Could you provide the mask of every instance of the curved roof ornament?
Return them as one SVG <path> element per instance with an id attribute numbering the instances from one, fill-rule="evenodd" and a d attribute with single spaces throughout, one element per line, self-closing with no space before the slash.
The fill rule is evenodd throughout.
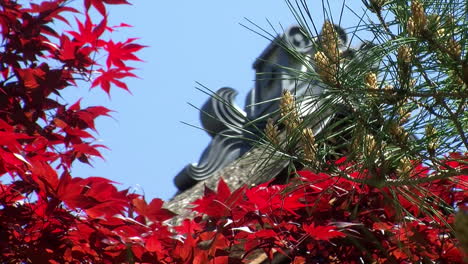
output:
<path id="1" fill-rule="evenodd" d="M 174 179 L 175 184 L 181 191 L 189 188 L 199 181 L 206 179 L 219 169 L 224 167 L 231 162 L 235 160 L 248 150 L 248 145 L 242 138 L 246 115 L 244 111 L 238 106 L 234 102 L 237 93 L 234 89 L 227 87 L 223 87 L 213 94 L 201 108 L 200 117 L 203 129 L 213 138 L 211 142 L 204 151 L 198 163 L 193 163 L 186 166 Z"/>
<path id="2" fill-rule="evenodd" d="M 241 133 L 244 122 L 245 122 L 246 114 L 240 107 L 235 104 L 234 100 L 238 93 L 234 89 L 227 87 L 223 87 L 213 94 L 202 107 L 200 113 L 200 120 L 203 127 L 209 135 L 213 137 L 222 131 L 228 129 Z"/>
<path id="3" fill-rule="evenodd" d="M 213 94 L 201 108 L 200 119 L 202 126 L 213 139 L 201 156 L 199 162 L 190 164 L 181 170 L 174 180 L 175 185 L 182 191 L 207 178 L 240 157 L 252 147 L 250 144 L 252 135 L 258 135 L 258 131 L 264 129 L 266 117 L 279 111 L 279 100 L 284 90 L 291 90 L 297 98 L 301 98 L 303 104 L 302 115 L 307 115 L 321 107 L 320 102 L 311 104 L 310 99 L 323 93 L 323 85 L 318 85 L 318 81 L 312 82 L 298 81 L 293 72 L 304 70 L 304 65 L 299 63 L 296 57 L 291 54 L 291 50 L 308 56 L 314 54 L 314 42 L 316 38 L 311 39 L 300 26 L 292 26 L 281 35 L 274 39 L 255 61 L 253 67 L 256 73 L 255 86 L 247 95 L 244 111 L 233 102 L 237 94 L 233 88 L 223 87 Z M 311 122 L 315 133 L 319 132 L 331 119 L 334 113 L 324 113 Z M 343 38 L 344 29 L 339 28 L 339 37 Z M 346 43 L 346 38 L 341 40 Z M 307 70 L 313 70 L 310 66 Z"/>
<path id="4" fill-rule="evenodd" d="M 231 130 L 228 129 L 223 131 L 219 134 L 214 136 L 213 139 L 203 153 L 198 163 L 193 163 L 188 165 L 175 177 L 174 182 L 180 191 L 186 190 L 198 182 L 206 179 L 218 170 L 225 167 L 230 163 L 237 159 L 248 150 L 248 147 L 244 140 L 241 139 L 239 134 Z"/>

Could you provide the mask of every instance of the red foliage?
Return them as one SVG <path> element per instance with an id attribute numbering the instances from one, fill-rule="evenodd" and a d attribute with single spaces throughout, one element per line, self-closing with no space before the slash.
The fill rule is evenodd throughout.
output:
<path id="1" fill-rule="evenodd" d="M 175 215 L 164 208 L 160 198 L 147 203 L 141 196 L 117 189 L 111 180 L 97 177 L 84 178 L 72 177 L 70 169 L 75 161 L 88 163 L 91 157 L 101 157 L 99 149 L 105 146 L 94 143 L 95 121 L 99 116 L 109 116 L 110 110 L 102 106 L 81 107 L 81 100 L 69 106 L 54 98 L 65 88 L 76 86 L 76 80 L 87 80 L 92 88 L 98 86 L 109 94 L 112 85 L 128 90 L 122 78 L 135 76 L 126 62 L 140 60 L 134 53 L 145 47 L 135 43 L 136 39 L 116 42 L 102 38 L 105 32 L 111 33 L 115 27 L 107 25 L 107 4 L 129 4 L 124 0 L 84 0 L 83 13 L 69 6 L 70 0 L 51 0 L 24 6 L 12 0 L 0 0 L 0 31 L 2 43 L 0 52 L 0 209 L 0 263 L 246 263 L 253 252 L 263 251 L 271 258 L 275 252 L 289 256 L 293 263 L 419 263 L 461 263 L 462 256 L 451 233 L 454 208 L 467 206 L 467 193 L 466 156 L 454 153 L 442 163 L 445 170 L 461 172 L 459 176 L 419 184 L 413 187 L 403 186 L 379 188 L 353 182 L 366 176 L 352 170 L 343 160 L 337 165 L 348 178 L 300 170 L 289 184 L 277 185 L 269 182 L 250 188 L 243 187 L 232 192 L 221 179 L 216 192 L 207 188 L 203 197 L 193 203 L 196 216 L 193 220 L 187 219 L 175 227 L 163 223 Z M 56 32 L 52 24 L 58 20 L 70 24 L 69 15 L 76 15 L 77 31 Z M 423 179 L 432 175 L 424 166 L 416 166 L 414 176 Z M 96 25 L 88 13 L 93 7 L 103 16 Z M 104 67 L 94 60 L 96 52 L 104 56 Z M 119 27 L 129 27 L 122 23 Z"/>
<path id="2" fill-rule="evenodd" d="M 392 187 L 378 188 L 356 183 L 352 178 L 362 178 L 366 176 L 355 171 L 354 167 L 342 163 L 338 166 L 349 178 L 307 171 L 298 171 L 295 179 L 286 185 L 274 185 L 267 183 L 248 189 L 242 189 L 243 194 L 237 194 L 236 203 L 227 203 L 212 191 L 196 202 L 196 210 L 208 216 L 207 222 L 210 229 L 222 234 L 230 248 L 219 249 L 218 255 L 231 251 L 232 246 L 240 243 L 243 247 L 244 257 L 254 250 L 263 249 L 269 256 L 275 251 L 288 255 L 294 263 L 363 263 L 428 263 L 432 261 L 439 263 L 463 263 L 463 257 L 451 232 L 454 207 L 461 207 L 468 202 L 468 186 L 465 175 L 454 176 L 449 179 L 439 180 L 412 186 L 405 185 Z M 445 164 L 449 164 L 452 169 L 466 172 L 466 157 L 458 155 L 456 159 L 448 158 Z M 433 176 L 425 167 L 416 164 L 413 177 L 424 179 Z M 208 229 L 205 225 L 205 229 L 190 229 L 191 239 L 198 238 Z M 216 203 L 222 203 L 224 210 L 214 210 Z"/>
<path id="3" fill-rule="evenodd" d="M 76 86 L 76 80 L 92 81 L 91 87 L 98 86 L 108 93 L 112 84 L 127 90 L 121 79 L 125 77 L 133 77 L 132 68 L 125 64 L 130 60 L 140 60 L 134 53 L 145 46 L 134 43 L 136 39 L 130 39 L 122 43 L 103 39 L 104 32 L 114 30 L 107 25 L 106 6 L 112 4 L 126 4 L 126 1 L 112 1 L 102 0 L 84 1 L 83 12 L 70 6 L 71 0 L 44 1 L 37 3 L 23 4 L 10 0 L 0 0 L 0 31 L 2 44 L 0 48 L 0 175 L 3 179 L 0 183 L 0 257 L 2 263 L 59 263 L 74 262 L 113 263 L 128 260 L 127 243 L 137 243 L 130 238 L 148 232 L 149 228 L 126 216 L 130 215 L 134 207 L 132 201 L 139 197 L 125 190 L 119 192 L 110 180 L 102 178 L 73 178 L 70 174 L 71 165 L 77 161 L 88 163 L 91 157 L 102 157 L 98 149 L 106 146 L 94 143 L 95 120 L 100 116 L 108 116 L 110 111 L 101 105 L 82 108 L 79 101 L 72 105 L 65 105 L 57 99 L 63 89 Z M 59 20 L 71 26 L 70 19 L 76 15 L 77 30 L 58 32 L 53 27 Z M 88 13 L 91 6 L 96 7 L 103 16 L 98 23 L 94 23 Z M 150 214 L 159 215 L 160 222 L 171 216 L 163 209 L 153 206 Z M 94 57 L 104 57 L 105 67 L 100 66 Z M 157 198 L 150 205 L 161 203 Z M 140 240 L 142 249 L 145 244 Z M 130 231 L 126 228 L 134 225 Z"/>

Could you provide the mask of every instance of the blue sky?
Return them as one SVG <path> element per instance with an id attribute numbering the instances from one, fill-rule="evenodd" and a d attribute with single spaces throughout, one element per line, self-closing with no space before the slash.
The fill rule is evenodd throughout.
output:
<path id="1" fill-rule="evenodd" d="M 149 199 L 158 197 L 168 200 L 176 191 L 173 181 L 174 176 L 189 163 L 198 161 L 200 155 L 211 139 L 204 131 L 185 125 L 180 121 L 199 126 L 199 112 L 189 105 L 201 106 L 207 99 L 207 95 L 195 89 L 197 81 L 212 90 L 227 86 L 234 88 L 239 92 L 237 102 L 242 105 L 246 94 L 254 85 L 255 76 L 251 65 L 269 43 L 269 41 L 238 24 L 241 23 L 253 27 L 244 18 L 249 19 L 268 31 L 273 32 L 266 19 L 270 21 L 278 31 L 296 23 L 284 0 L 248 0 L 226 1 L 203 0 L 197 1 L 181 0 L 177 1 L 133 1 L 133 6 L 115 6 L 110 9 L 110 23 L 117 24 L 124 22 L 134 27 L 117 32 L 117 38 L 140 37 L 139 43 L 150 46 L 137 54 L 146 62 L 134 65 L 140 69 L 136 72 L 140 79 L 126 79 L 132 95 L 118 89 L 112 89 L 110 100 L 102 91 L 95 89 L 88 93 L 87 88 L 80 89 L 79 93 L 83 98 L 83 106 L 103 105 L 116 111 L 111 118 L 100 118 L 97 123 L 99 134 L 97 138 L 112 150 L 102 150 L 106 160 L 94 159 L 93 168 L 82 165 L 74 166 L 73 175 L 81 177 L 94 176 L 105 177 L 120 183 L 121 188 L 130 188 Z M 321 1 L 309 1 L 310 8 L 320 27 L 322 23 Z M 344 17 L 343 24 L 348 25 L 357 21 L 356 16 L 347 11 Z M 342 1 L 331 1 L 335 16 L 339 14 Z M 360 1 L 346 1 L 354 7 L 360 8 Z"/>

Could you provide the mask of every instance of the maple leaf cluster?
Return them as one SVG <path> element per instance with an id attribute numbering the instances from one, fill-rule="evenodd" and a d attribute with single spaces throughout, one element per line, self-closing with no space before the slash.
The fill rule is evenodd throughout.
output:
<path id="1" fill-rule="evenodd" d="M 117 28 L 107 25 L 107 5 L 128 4 L 126 0 L 85 0 L 80 11 L 70 0 L 26 1 L 0 0 L 0 232 L 0 257 L 2 263 L 63 263 L 77 261 L 82 262 L 89 261 L 97 263 L 107 259 L 112 262 L 126 249 L 125 241 L 118 232 L 120 223 L 115 216 L 127 210 L 136 196 L 125 191 L 118 191 L 111 181 L 96 177 L 83 179 L 71 176 L 71 167 L 76 161 L 87 163 L 94 157 L 102 157 L 99 150 L 105 146 L 96 143 L 92 132 L 96 132 L 95 121 L 99 116 L 109 116 L 110 110 L 102 106 L 81 107 L 81 100 L 69 106 L 61 100 L 61 91 L 67 88 L 71 89 L 86 81 L 93 87 L 99 87 L 109 94 L 112 84 L 123 89 L 128 89 L 122 78 L 134 77 L 133 68 L 126 64 L 130 61 L 140 61 L 135 53 L 144 47 L 131 39 L 121 42 L 104 39 Z M 101 13 L 95 17 L 99 20 L 96 24 L 89 14 L 94 7 Z M 70 30 L 62 32 L 56 30 L 57 25 L 70 26 Z M 105 58 L 102 66 L 95 58 Z M 76 30 L 71 25 L 75 16 Z M 125 223 L 126 219 L 121 217 L 121 222 Z M 117 27 L 128 27 L 122 24 Z"/>
<path id="2" fill-rule="evenodd" d="M 111 33 L 115 28 L 107 25 L 108 4 L 129 4 L 124 0 L 83 0 L 82 11 L 70 6 L 70 0 L 32 1 L 26 6 L 12 0 L 0 0 L 0 259 L 1 263 L 246 263 L 260 253 L 271 259 L 276 255 L 283 255 L 295 263 L 461 263 L 463 257 L 452 230 L 454 212 L 467 207 L 467 155 L 452 154 L 440 162 L 456 176 L 424 182 L 435 173 L 416 163 L 413 178 L 424 179 L 415 186 L 401 185 L 379 188 L 359 183 L 358 179 L 366 176 L 352 165 L 342 160 L 336 163 L 343 175 L 326 172 L 297 171 L 288 184 L 265 183 L 251 188 L 243 187 L 233 191 L 221 179 L 216 191 L 206 188 L 205 194 L 193 203 L 194 218 L 186 219 L 176 227 L 167 223 L 176 215 L 163 208 L 163 200 L 157 199 L 148 202 L 140 195 L 117 189 L 112 181 L 99 177 L 80 178 L 72 176 L 71 168 L 76 161 L 87 163 L 94 157 L 102 157 L 98 149 L 106 146 L 94 143 L 95 118 L 109 115 L 111 111 L 103 106 L 81 107 L 81 100 L 69 106 L 58 99 L 63 89 L 76 87 L 82 80 L 109 93 L 112 86 L 128 90 L 122 78 L 135 76 L 127 62 L 140 60 L 135 53 L 144 47 L 133 38 L 120 42 L 104 39 L 105 33 Z M 76 16 L 76 30 L 56 32 L 53 26 L 58 20 L 70 25 L 68 16 Z M 101 21 L 93 22 L 89 11 L 96 9 Z M 96 61 L 97 57 L 102 58 L 102 64 Z"/>
<path id="3" fill-rule="evenodd" d="M 466 208 L 468 201 L 468 175 L 461 173 L 467 171 L 467 156 L 452 154 L 441 163 L 448 168 L 458 171 L 460 174 L 449 178 L 431 181 L 412 186 L 405 185 L 380 188 L 358 183 L 360 179 L 368 177 L 367 172 L 359 172 L 353 164 L 347 163 L 344 158 L 335 164 L 346 177 L 324 173 L 317 173 L 309 171 L 297 171 L 294 178 L 288 184 L 280 185 L 269 182 L 248 189 L 244 187 L 231 193 L 224 182 L 220 180 L 217 192 L 207 189 L 204 197 L 194 202 L 194 210 L 205 215 L 202 221 L 205 225 L 186 223 L 185 233 L 190 244 L 199 245 L 205 241 L 210 241 L 213 253 L 207 256 L 204 252 L 194 252 L 190 261 L 180 263 L 231 263 L 248 263 L 249 255 L 257 255 L 260 250 L 270 258 L 277 254 L 286 255 L 291 263 L 463 263 L 463 254 L 452 231 L 454 220 L 454 208 Z M 428 179 L 435 175 L 426 167 L 416 162 L 411 178 L 416 179 Z M 239 248 L 242 253 L 240 257 L 234 259 L 231 254 L 226 253 Z"/>

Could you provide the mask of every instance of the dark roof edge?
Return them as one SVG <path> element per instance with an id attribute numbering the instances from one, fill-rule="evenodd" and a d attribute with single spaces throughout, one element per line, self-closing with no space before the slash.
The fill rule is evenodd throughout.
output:
<path id="1" fill-rule="evenodd" d="M 281 34 L 271 41 L 271 42 L 256 59 L 252 65 L 253 69 L 257 69 L 258 66 L 266 61 L 266 60 L 277 47 L 281 47 L 281 46 L 280 42 L 284 40 L 283 39 L 284 34 Z"/>

